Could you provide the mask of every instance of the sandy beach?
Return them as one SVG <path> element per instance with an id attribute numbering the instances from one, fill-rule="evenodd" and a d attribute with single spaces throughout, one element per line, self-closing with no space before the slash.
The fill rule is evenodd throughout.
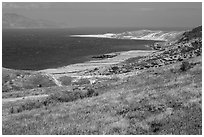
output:
<path id="1" fill-rule="evenodd" d="M 62 84 L 60 80 L 58 80 L 62 77 L 66 76 L 74 78 L 74 79 L 87 78 L 91 79 L 95 77 L 111 77 L 109 76 L 94 75 L 96 76 L 90 75 L 84 75 L 84 73 L 88 71 L 93 70 L 96 68 L 106 69 L 104 68 L 108 67 L 107 68 L 112 65 L 117 64 L 126 60 L 132 58 L 140 56 L 146 56 L 151 54 L 156 51 L 152 50 L 132 50 L 130 51 L 126 51 L 103 54 L 106 55 L 116 55 L 116 56 L 109 58 L 92 59 L 92 60 L 82 63 L 80 63 L 69 65 L 63 67 L 46 69 L 37 71 L 32 71 L 16 70 L 16 73 L 19 73 L 26 72 L 30 74 L 40 74 L 44 76 L 48 77 L 58 86 L 62 86 Z M 15 70 L 9 70 L 11 69 L 4 68 L 5 72 L 4 70 L 5 75 L 11 72 L 7 72 L 9 71 L 13 72 Z"/>
<path id="2" fill-rule="evenodd" d="M 71 74 L 73 75 L 78 73 L 82 71 L 83 71 L 100 67 L 103 67 L 119 63 L 126 60 L 130 58 L 141 56 L 145 56 L 150 54 L 156 51 L 153 50 L 130 50 L 132 51 L 116 52 L 119 53 L 116 57 L 103 59 L 99 60 L 94 60 L 82 63 L 79 63 L 62 67 L 58 68 L 50 69 L 46 69 L 38 71 L 38 72 L 50 74 L 55 75 Z"/>
<path id="3" fill-rule="evenodd" d="M 114 53 L 107 53 L 110 54 L 116 54 L 118 55 L 112 58 L 109 58 L 97 60 L 93 60 L 82 63 L 79 63 L 62 67 L 50 69 L 46 69 L 38 71 L 37 72 L 41 73 L 49 77 L 53 80 L 56 85 L 61 86 L 63 85 L 59 79 L 62 77 L 66 76 L 74 78 L 74 79 L 89 78 L 90 82 L 93 78 L 93 82 L 96 77 L 101 78 L 111 78 L 111 76 L 91 75 L 84 75 L 84 72 L 90 70 L 92 70 L 96 68 L 101 68 L 103 69 L 110 66 L 111 65 L 117 64 L 126 60 L 130 58 L 132 58 L 140 56 L 146 56 L 151 54 L 156 51 L 152 50 L 133 50 L 129 51 L 126 51 Z"/>

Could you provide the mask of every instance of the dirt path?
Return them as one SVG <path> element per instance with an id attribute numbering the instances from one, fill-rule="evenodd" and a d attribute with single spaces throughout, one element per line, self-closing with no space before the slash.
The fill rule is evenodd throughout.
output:
<path id="1" fill-rule="evenodd" d="M 61 82 L 54 77 L 54 75 L 46 73 L 45 75 L 49 77 L 49 79 L 50 77 L 52 81 L 58 86 L 62 86 Z"/>
<path id="2" fill-rule="evenodd" d="M 16 101 L 24 99 L 24 100 L 27 99 L 32 99 L 45 97 L 49 96 L 46 94 L 41 95 L 29 96 L 28 96 L 16 98 L 10 98 L 2 99 L 2 104 L 14 101 Z"/>

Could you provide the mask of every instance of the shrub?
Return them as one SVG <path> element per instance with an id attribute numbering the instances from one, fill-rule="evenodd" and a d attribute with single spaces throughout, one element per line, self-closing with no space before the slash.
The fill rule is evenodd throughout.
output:
<path id="1" fill-rule="evenodd" d="M 117 66 L 113 66 L 112 69 L 114 72 L 118 70 L 120 68 Z"/>
<path id="2" fill-rule="evenodd" d="M 60 77 L 59 79 L 63 85 L 71 85 L 72 81 L 73 78 L 68 76 L 62 76 L 64 77 Z"/>
<path id="3" fill-rule="evenodd" d="M 87 97 L 98 96 L 98 93 L 96 92 L 94 92 L 96 91 L 92 89 L 88 89 L 87 92 Z"/>
<path id="4" fill-rule="evenodd" d="M 73 85 L 83 85 L 90 84 L 90 83 L 89 79 L 85 78 L 80 78 L 82 79 L 77 80 L 79 81 L 73 82 Z"/>
<path id="5" fill-rule="evenodd" d="M 47 87 L 56 86 L 56 84 L 46 76 L 40 75 L 31 75 L 28 77 L 23 79 L 23 88 L 30 89 L 32 89 L 36 87 L 42 88 L 40 87 Z"/>
<path id="6" fill-rule="evenodd" d="M 50 95 L 49 98 L 51 100 L 57 101 L 58 102 L 67 102 L 72 101 L 76 99 L 76 95 L 75 97 L 76 92 L 64 91 L 58 91 L 60 92 L 56 92 Z"/>
<path id="7" fill-rule="evenodd" d="M 87 89 L 87 91 L 59 91 L 49 95 L 47 98 L 40 100 L 29 100 L 20 104 L 16 105 L 17 106 L 12 106 L 10 109 L 10 113 L 19 113 L 26 110 L 30 110 L 40 108 L 46 106 L 52 105 L 57 103 L 60 102 L 69 102 L 74 101 L 78 99 L 81 99 L 94 96 L 98 96 L 98 93 L 94 90 L 90 88 L 91 89 Z"/>
<path id="8" fill-rule="evenodd" d="M 94 91 L 94 90 L 90 88 L 91 89 L 87 89 L 87 91 L 62 91 L 54 93 L 49 96 L 49 99 L 57 102 L 67 102 L 74 101 L 78 99 L 81 99 L 94 96 L 98 96 L 98 93 Z"/>
<path id="9" fill-rule="evenodd" d="M 43 103 L 45 102 L 42 101 L 36 100 L 38 101 L 34 100 L 30 100 L 28 101 L 23 103 L 18 105 L 19 106 L 12 106 L 10 109 L 10 113 L 19 113 L 26 110 L 30 110 L 39 108 L 45 105 Z"/>
<path id="10" fill-rule="evenodd" d="M 187 61 L 183 61 L 180 67 L 180 70 L 183 71 L 187 71 L 189 68 L 190 70 L 191 64 Z"/>

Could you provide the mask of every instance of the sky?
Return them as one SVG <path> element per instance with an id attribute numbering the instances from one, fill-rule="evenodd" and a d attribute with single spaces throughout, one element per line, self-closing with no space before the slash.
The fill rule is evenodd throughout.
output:
<path id="1" fill-rule="evenodd" d="M 202 2 L 196 2 L 195 3 L 189 2 L 180 2 L 182 3 L 175 2 L 165 3 L 153 2 L 154 3 L 148 2 L 143 3 L 141 2 L 134 2 L 130 3 L 122 2 L 98 3 L 100 2 L 93 3 L 87 2 L 83 3 L 81 2 L 77 3 L 65 2 L 64 3 L 60 2 L 39 3 L 35 2 L 21 3 L 13 2 L 5 3 L 4 1 L 2 8 L 3 13 L 7 12 L 20 14 L 30 18 L 37 19 L 42 19 L 53 22 L 61 23 L 68 27 L 194 27 L 202 25 Z"/>

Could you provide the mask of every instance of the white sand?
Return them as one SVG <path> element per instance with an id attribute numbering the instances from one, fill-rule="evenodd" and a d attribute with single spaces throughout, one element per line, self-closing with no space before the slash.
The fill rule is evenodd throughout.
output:
<path id="1" fill-rule="evenodd" d="M 118 56 L 111 58 L 99 60 L 90 61 L 82 63 L 75 64 L 62 67 L 58 68 L 48 69 L 37 71 L 40 72 L 56 75 L 58 74 L 75 73 L 89 69 L 92 69 L 100 67 L 108 66 L 110 65 L 119 63 L 130 58 L 136 57 L 139 56 L 145 56 L 150 54 L 155 51 L 151 50 L 151 51 L 144 50 L 134 50 L 130 51 L 120 52 L 120 54 Z"/>

